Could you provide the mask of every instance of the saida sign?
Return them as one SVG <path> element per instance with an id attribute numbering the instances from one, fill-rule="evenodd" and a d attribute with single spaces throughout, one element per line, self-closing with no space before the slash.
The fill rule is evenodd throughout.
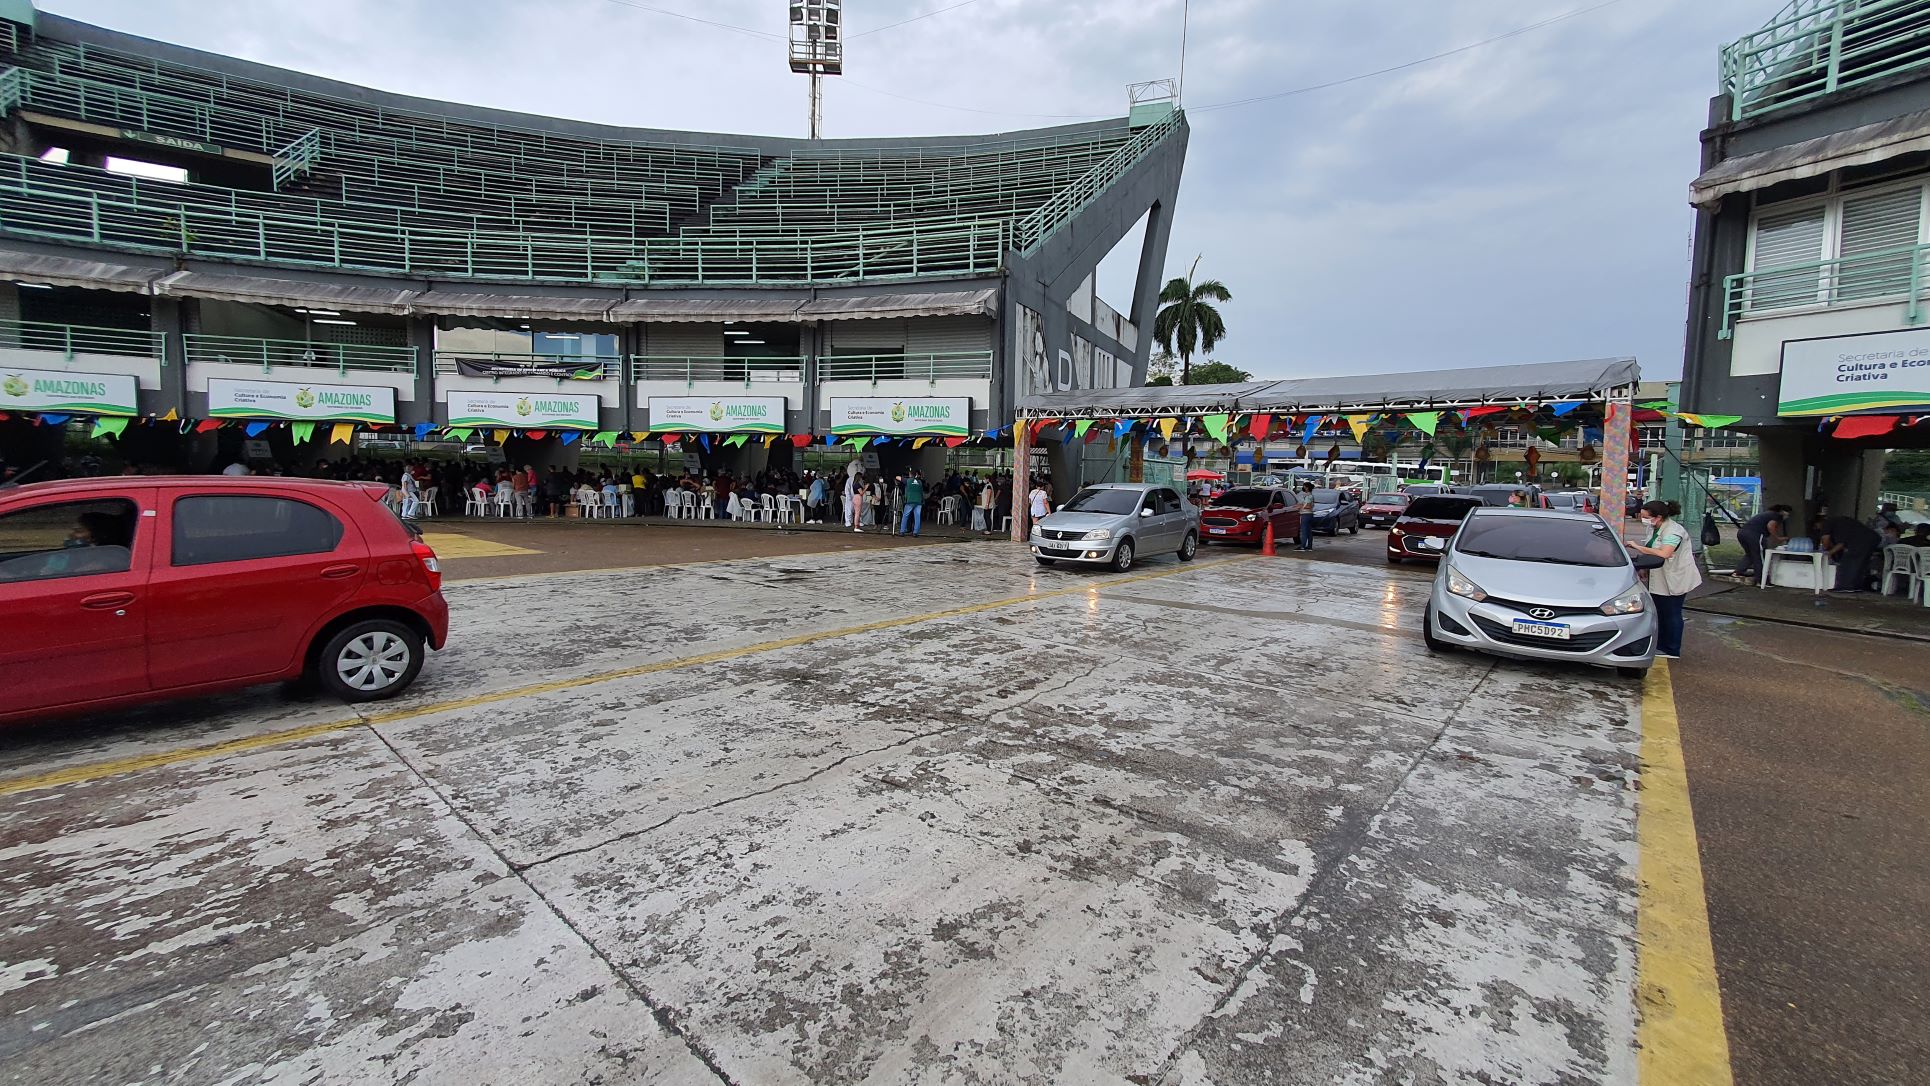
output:
<path id="1" fill-rule="evenodd" d="M 17 410 L 117 416 L 131 416 L 137 413 L 137 381 L 132 376 L 21 369 L 0 369 L 0 410 Z"/>
<path id="2" fill-rule="evenodd" d="M 835 435 L 966 436 L 970 434 L 970 398 L 885 398 L 833 397 L 830 401 L 831 433 Z"/>
<path id="3" fill-rule="evenodd" d="M 648 429 L 652 431 L 726 433 L 782 434 L 786 432 L 786 400 L 782 397 L 656 397 L 648 397 Z"/>

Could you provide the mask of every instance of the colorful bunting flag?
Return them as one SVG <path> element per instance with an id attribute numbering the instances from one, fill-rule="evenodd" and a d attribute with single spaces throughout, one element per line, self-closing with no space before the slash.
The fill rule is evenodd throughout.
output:
<path id="1" fill-rule="evenodd" d="M 1269 435 L 1272 425 L 1272 415 L 1268 413 L 1258 413 L 1251 416 L 1248 429 L 1251 436 L 1258 441 L 1266 441 Z"/>
<path id="2" fill-rule="evenodd" d="M 949 448 L 956 448 L 964 444 L 970 439 L 965 436 L 951 436 L 943 439 L 943 443 Z"/>
<path id="3" fill-rule="evenodd" d="M 331 430 L 330 444 L 351 444 L 356 427 L 354 423 L 335 423 Z"/>
<path id="4" fill-rule="evenodd" d="M 912 446 L 914 450 L 922 449 L 926 444 L 932 440 L 930 437 L 926 436 L 915 438 Z"/>
<path id="5" fill-rule="evenodd" d="M 1310 414 L 1304 423 L 1303 443 L 1311 443 L 1321 424 L 1324 420 L 1324 415 Z"/>
<path id="6" fill-rule="evenodd" d="M 311 440 L 316 424 L 312 422 L 293 422 L 291 426 L 291 433 L 293 441 L 298 444 L 305 443 Z"/>
<path id="7" fill-rule="evenodd" d="M 1573 412 L 1583 405 L 1579 402 L 1568 402 L 1549 405 L 1554 416 L 1559 417 L 1564 417 Z"/>
<path id="8" fill-rule="evenodd" d="M 418 441 L 424 440 L 433 428 L 433 424 L 425 422 L 416 424 L 414 428 L 415 439 Z"/>
<path id="9" fill-rule="evenodd" d="M 198 422 L 194 428 L 194 432 L 199 433 L 207 433 L 220 429 L 223 424 L 220 420 L 214 419 L 209 419 Z"/>
<path id="10" fill-rule="evenodd" d="M 269 428 L 269 423 L 265 422 L 251 422 L 245 428 L 245 432 L 248 437 L 253 438 L 257 437 Z"/>
<path id="11" fill-rule="evenodd" d="M 597 433 L 590 439 L 589 444 L 599 444 L 612 448 L 618 439 L 618 431 L 603 431 Z"/>
<path id="12" fill-rule="evenodd" d="M 559 435 L 561 442 L 564 446 L 569 446 L 574 444 L 581 435 L 578 431 L 565 431 Z"/>
<path id="13" fill-rule="evenodd" d="M 179 421 L 179 416 L 176 409 L 170 408 L 166 414 L 162 416 L 161 421 L 165 421 L 172 422 Z"/>
<path id="14" fill-rule="evenodd" d="M 1741 415 L 1677 413 L 1676 417 L 1691 425 L 1706 428 L 1722 428 L 1731 426 L 1740 421 Z"/>
<path id="15" fill-rule="evenodd" d="M 1370 415 L 1347 415 L 1346 419 L 1357 443 L 1361 442 L 1370 424 Z"/>
<path id="16" fill-rule="evenodd" d="M 708 434 L 699 434 L 699 443 L 704 451 L 709 452 L 711 448 L 710 438 Z"/>
<path id="17" fill-rule="evenodd" d="M 1170 440 L 1171 437 L 1177 425 L 1177 419 L 1171 418 L 1161 418 L 1156 421 L 1158 429 L 1163 438 Z"/>
<path id="18" fill-rule="evenodd" d="M 1218 413 L 1202 417 L 1202 421 L 1208 434 L 1216 441 L 1225 441 L 1230 419 L 1230 415 L 1223 413 Z"/>
<path id="19" fill-rule="evenodd" d="M 748 435 L 740 434 L 728 436 L 724 441 L 724 447 L 741 447 L 746 443 Z"/>
<path id="20" fill-rule="evenodd" d="M 1075 423 L 1075 435 L 1083 438 L 1087 433 L 1093 424 L 1093 420 L 1080 420 Z"/>
<path id="21" fill-rule="evenodd" d="M 1404 416 L 1419 429 L 1430 436 L 1435 436 L 1441 412 L 1408 412 Z"/>
<path id="22" fill-rule="evenodd" d="M 1113 422 L 1113 433 L 1115 437 L 1122 438 L 1130 434 L 1134 425 L 1133 421 L 1128 419 L 1120 419 Z"/>
<path id="23" fill-rule="evenodd" d="M 506 429 L 495 429 L 493 432 L 494 441 L 499 445 L 506 443 L 510 436 L 510 431 Z"/>
<path id="24" fill-rule="evenodd" d="M 1902 420 L 1896 416 L 1850 416 L 1842 419 L 1836 426 L 1833 432 L 1834 437 L 1840 439 L 1853 439 L 1880 436 L 1890 433 Z"/>
<path id="25" fill-rule="evenodd" d="M 128 424 L 129 419 L 125 417 L 97 417 L 94 421 L 91 435 L 95 437 L 108 436 L 120 436 Z"/>

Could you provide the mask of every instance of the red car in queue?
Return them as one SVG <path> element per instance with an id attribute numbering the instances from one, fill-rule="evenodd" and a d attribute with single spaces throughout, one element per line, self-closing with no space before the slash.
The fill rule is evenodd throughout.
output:
<path id="1" fill-rule="evenodd" d="M 1263 541 L 1266 527 L 1270 522 L 1277 542 L 1295 539 L 1299 530 L 1298 504 L 1284 488 L 1241 487 L 1231 489 L 1209 500 L 1201 513 L 1202 542 L 1234 542 L 1259 544 Z"/>
<path id="2" fill-rule="evenodd" d="M 1429 495 L 1414 498 L 1389 530 L 1387 538 L 1387 562 L 1398 565 L 1410 559 L 1438 564 L 1440 552 L 1424 550 L 1414 546 L 1414 540 L 1430 537 L 1444 540 L 1454 535 L 1471 512 L 1484 506 L 1479 497 L 1455 495 Z"/>
<path id="3" fill-rule="evenodd" d="M 1412 498 L 1407 494 L 1396 492 L 1381 492 L 1373 495 L 1364 502 L 1360 511 L 1360 521 L 1363 526 L 1376 527 L 1391 527 L 1405 511 Z"/>
<path id="4" fill-rule="evenodd" d="M 398 694 L 416 678 L 427 651 L 443 647 L 449 628 L 437 556 L 386 506 L 387 485 L 263 477 L 131 477 L 70 479 L 0 489 L 0 715 L 0 722 L 84 712 L 266 683 L 309 679 L 343 701 L 372 701 Z"/>

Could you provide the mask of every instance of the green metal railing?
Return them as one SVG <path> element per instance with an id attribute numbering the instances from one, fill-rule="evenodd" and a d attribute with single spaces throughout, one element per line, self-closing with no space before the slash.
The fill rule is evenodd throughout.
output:
<path id="1" fill-rule="evenodd" d="M 630 358 L 630 378 L 632 382 L 657 381 L 677 381 L 689 385 L 699 381 L 740 382 L 748 386 L 755 382 L 796 382 L 802 379 L 806 359 L 799 357 L 730 358 L 711 356 L 683 356 L 637 355 Z"/>
<path id="2" fill-rule="evenodd" d="M 1044 241 L 1128 172 L 1140 158 L 1183 126 L 1184 114 L 1176 109 L 1172 114 L 1155 124 L 1142 129 L 1129 141 L 1079 179 L 1061 190 L 1046 203 L 1017 223 L 1014 229 L 1014 244 L 1027 254 L 1034 252 Z"/>
<path id="3" fill-rule="evenodd" d="M 343 373 L 353 370 L 365 370 L 416 373 L 416 348 L 192 334 L 183 335 L 186 362 L 235 364 L 257 366 L 267 373 L 278 367 L 300 367 L 330 369 Z"/>
<path id="4" fill-rule="evenodd" d="M 1740 120 L 1794 105 L 1899 73 L 1930 66 L 1930 5 L 1921 0 L 1794 0 L 1767 26 L 1724 47 L 1720 53 L 1721 89 L 1731 97 L 1731 119 Z"/>
<path id="5" fill-rule="evenodd" d="M 0 319 L 0 348 L 55 352 L 69 358 L 79 353 L 147 357 L 164 362 L 164 336 L 151 331 Z"/>
<path id="6" fill-rule="evenodd" d="M 26 91 L 26 76 L 21 68 L 8 68 L 0 72 L 0 114 L 9 114 L 22 104 Z"/>
<path id="7" fill-rule="evenodd" d="M 321 154 L 321 132 L 317 129 L 311 129 L 275 153 L 272 174 L 272 188 L 278 191 L 298 177 L 312 172 Z"/>
<path id="8" fill-rule="evenodd" d="M 1831 260 L 1775 267 L 1724 277 L 1724 313 L 1719 338 L 1730 339 L 1737 320 L 1779 311 L 1892 301 L 1904 303 L 1910 324 L 1921 322 L 1927 286 L 1926 264 L 1930 264 L 1930 243 Z"/>
<path id="9" fill-rule="evenodd" d="M 817 380 L 821 383 L 833 381 L 864 381 L 872 383 L 889 380 L 989 379 L 992 374 L 992 351 L 988 350 L 857 356 L 828 356 L 819 358 L 817 366 Z"/>
<path id="10" fill-rule="evenodd" d="M 498 367 L 537 368 L 568 367 L 584 372 L 594 372 L 594 377 L 564 377 L 557 380 L 622 380 L 623 358 L 619 355 L 573 355 L 445 351 L 437 351 L 434 355 L 435 372 L 439 374 L 459 374 L 458 361 L 471 361 Z M 513 373 L 499 373 L 496 377 L 520 376 Z"/>

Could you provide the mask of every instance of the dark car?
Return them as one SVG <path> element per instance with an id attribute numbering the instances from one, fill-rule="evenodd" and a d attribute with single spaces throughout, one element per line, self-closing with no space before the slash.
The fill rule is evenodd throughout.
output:
<path id="1" fill-rule="evenodd" d="M 1344 529 L 1352 533 L 1359 533 L 1361 504 L 1346 491 L 1333 489 L 1316 489 L 1313 493 L 1313 527 L 1315 532 L 1336 535 Z"/>
<path id="2" fill-rule="evenodd" d="M 1539 505 L 1539 487 L 1522 484 L 1482 484 L 1457 488 L 1455 494 L 1479 498 L 1484 505 L 1501 508 L 1514 507 L 1534 507 Z"/>
<path id="3" fill-rule="evenodd" d="M 1559 491 L 1543 493 L 1540 498 L 1540 508 L 1567 512 L 1586 513 L 1599 513 L 1598 502 L 1594 494 L 1584 491 Z"/>
<path id="4" fill-rule="evenodd" d="M 387 486 L 278 478 L 215 476 L 90 478 L 28 485 L 0 492 L 0 613 L 6 616 L 0 643 L 0 722 L 86 711 L 306 677 L 345 701 L 368 701 L 397 695 L 417 677 L 426 651 L 444 646 L 449 619 L 436 555 L 386 506 Z"/>
<path id="5" fill-rule="evenodd" d="M 1387 559 L 1390 564 L 1400 564 L 1407 560 L 1438 562 L 1441 552 L 1416 546 L 1413 541 L 1425 538 L 1444 539 L 1453 536 L 1470 513 L 1484 505 L 1480 498 L 1466 495 L 1430 495 L 1414 499 L 1389 531 L 1387 539 Z"/>
<path id="6" fill-rule="evenodd" d="M 1237 542 L 1258 544 L 1263 541 L 1266 528 L 1270 523 L 1277 541 L 1296 538 L 1299 528 L 1298 505 L 1283 488 L 1244 487 L 1231 489 L 1208 503 L 1202 512 L 1202 542 Z"/>
<path id="7" fill-rule="evenodd" d="M 1381 492 L 1373 495 L 1363 504 L 1360 513 L 1360 520 L 1365 525 L 1373 527 L 1389 527 L 1401 516 L 1414 496 L 1407 494 L 1392 492 Z"/>

